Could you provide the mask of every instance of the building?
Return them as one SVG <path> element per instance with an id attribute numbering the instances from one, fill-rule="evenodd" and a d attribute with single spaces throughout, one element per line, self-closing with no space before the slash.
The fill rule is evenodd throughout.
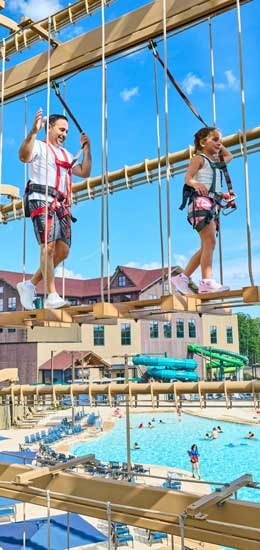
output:
<path id="1" fill-rule="evenodd" d="M 91 353 L 102 359 L 100 365 L 119 365 L 124 363 L 124 355 L 147 354 L 166 354 L 170 357 L 185 358 L 187 354 L 187 344 L 192 343 L 226 349 L 233 352 L 239 352 L 237 317 L 231 313 L 219 314 L 201 314 L 185 312 L 174 312 L 164 317 L 162 321 L 154 320 L 148 321 L 142 320 L 120 319 L 117 324 L 92 324 L 62 328 L 36 327 L 32 328 L 12 328 L 0 327 L 0 368 L 18 367 L 20 383 L 37 383 L 43 381 L 43 364 L 49 361 L 62 352 L 69 352 L 68 357 L 74 352 Z M 109 293 L 111 303 L 143 299 L 150 299 L 161 296 L 163 292 L 167 294 L 168 288 L 167 283 L 162 280 L 162 269 L 147 270 L 118 266 L 110 279 L 110 290 L 105 285 L 104 294 L 107 302 Z M 101 301 L 100 278 L 86 280 L 70 279 L 65 280 L 65 296 L 71 305 L 95 303 Z M 22 274 L 17 272 L 0 271 L 0 312 L 22 310 L 15 284 L 22 279 Z M 39 285 L 37 307 L 42 306 L 44 290 L 43 285 Z M 198 357 L 198 372 L 201 377 L 205 377 L 203 362 Z M 61 294 L 63 282 L 61 278 L 57 278 L 57 289 Z"/>

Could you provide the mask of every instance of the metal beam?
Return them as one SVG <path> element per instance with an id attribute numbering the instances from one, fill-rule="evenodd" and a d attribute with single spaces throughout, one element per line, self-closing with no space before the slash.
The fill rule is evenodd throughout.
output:
<path id="1" fill-rule="evenodd" d="M 191 493 L 168 490 L 162 488 L 120 481 L 104 480 L 74 473 L 58 472 L 54 475 L 50 473 L 33 480 L 30 486 L 17 484 L 17 478 L 30 470 L 25 466 L 13 465 L 0 463 L 0 495 L 6 497 L 47 507 L 46 491 L 48 490 L 51 501 L 51 507 L 60 510 L 64 510 L 98 518 L 107 519 L 107 501 L 111 503 L 112 521 L 121 521 L 127 524 L 181 536 L 179 518 L 184 512 L 188 506 L 197 501 L 197 496 Z M 259 504 L 237 500 L 227 500 L 223 507 L 211 506 L 207 520 L 185 517 L 184 534 L 186 538 L 234 547 L 240 550 L 259 550 L 260 540 L 259 518 L 260 510 Z"/>
<path id="2" fill-rule="evenodd" d="M 127 14 L 118 19 L 106 24 L 105 34 L 106 38 L 106 54 L 107 58 L 145 43 L 150 39 L 160 36 L 163 32 L 162 5 L 162 0 L 155 0 L 154 2 Z M 91 67 L 102 59 L 101 40 L 101 28 L 92 31 L 77 37 L 61 45 L 51 52 L 51 80 L 55 80 L 80 69 Z M 168 0 L 167 13 L 167 28 L 168 32 L 182 28 L 188 25 L 235 7 L 236 0 L 199 0 L 185 0 Z M 4 96 L 5 100 L 9 99 L 45 84 L 47 80 L 47 68 L 48 52 L 45 52 L 6 71 Z M 242 0 L 243 4 L 249 0 Z"/>

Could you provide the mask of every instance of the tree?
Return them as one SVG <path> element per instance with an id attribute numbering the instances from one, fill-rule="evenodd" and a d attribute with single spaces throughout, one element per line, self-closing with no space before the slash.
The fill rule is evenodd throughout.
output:
<path id="1" fill-rule="evenodd" d="M 249 364 L 254 364 L 260 362 L 260 318 L 252 318 L 248 315 L 240 313 L 238 313 L 238 321 L 239 343 L 240 353 L 249 357 Z"/>

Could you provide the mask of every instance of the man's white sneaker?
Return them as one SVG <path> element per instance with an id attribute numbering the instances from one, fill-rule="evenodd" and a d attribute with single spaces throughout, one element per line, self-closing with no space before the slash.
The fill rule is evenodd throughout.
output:
<path id="1" fill-rule="evenodd" d="M 47 309 L 56 309 L 61 308 L 65 306 L 68 306 L 68 302 L 67 302 L 62 298 L 55 292 L 56 293 L 51 293 L 49 294 L 44 302 L 44 308 Z"/>
<path id="2" fill-rule="evenodd" d="M 23 307 L 27 310 L 31 310 L 35 309 L 34 301 L 36 296 L 35 287 L 31 282 L 32 281 L 24 281 L 26 282 L 21 282 L 16 285 L 17 290 L 19 294 L 20 300 Z"/>
<path id="3" fill-rule="evenodd" d="M 192 292 L 189 286 L 190 279 L 183 273 L 181 273 L 177 275 L 172 277 L 172 283 L 173 285 L 176 289 L 184 294 L 189 294 Z"/>
<path id="4" fill-rule="evenodd" d="M 222 285 L 211 279 L 203 279 L 200 281 L 199 288 L 199 293 L 221 292 L 223 291 L 230 290 L 230 287 L 226 286 L 227 285 Z"/>

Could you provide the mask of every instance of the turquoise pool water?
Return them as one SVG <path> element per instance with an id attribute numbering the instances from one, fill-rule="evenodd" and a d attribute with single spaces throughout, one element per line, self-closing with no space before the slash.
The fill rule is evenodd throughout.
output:
<path id="1" fill-rule="evenodd" d="M 246 473 L 252 473 L 254 481 L 260 481 L 260 426 L 249 426 L 227 422 L 213 421 L 183 414 L 181 423 L 176 419 L 176 414 L 169 413 L 152 415 L 153 414 L 135 414 L 131 416 L 131 459 L 132 463 L 156 464 L 172 468 L 176 467 L 190 471 L 190 464 L 187 451 L 194 442 L 198 445 L 200 456 L 200 469 L 202 478 L 211 481 L 228 482 Z M 79 443 L 70 448 L 70 452 L 78 456 L 90 453 L 95 453 L 96 457 L 102 461 L 117 460 L 121 462 L 126 461 L 126 425 L 125 418 L 116 421 L 114 429 L 95 440 Z M 238 493 L 238 498 L 260 502 L 260 490 L 242 489 Z M 219 424 L 223 431 L 216 440 L 206 440 L 203 435 Z M 244 437 L 250 430 L 254 432 L 256 439 L 249 440 Z M 152 430 L 146 426 L 155 417 Z M 140 449 L 133 450 L 134 442 L 138 442 Z M 137 428 L 142 421 L 145 427 L 141 429 Z M 224 547 L 223 550 L 233 550 Z M 158 422 L 161 418 L 163 423 Z"/>
<path id="2" fill-rule="evenodd" d="M 214 421 L 183 414 L 181 423 L 176 419 L 176 414 L 169 413 L 152 415 L 147 413 L 131 415 L 131 462 L 162 465 L 171 468 L 176 467 L 190 471 L 190 464 L 187 451 L 194 442 L 198 445 L 200 456 L 200 469 L 202 478 L 211 481 L 228 482 L 246 473 L 252 473 L 255 481 L 260 481 L 260 426 L 250 426 L 226 422 Z M 94 453 L 98 459 L 105 461 L 111 460 L 126 461 L 126 445 L 125 418 L 116 421 L 115 428 L 98 439 L 79 443 L 70 448 L 70 452 L 78 456 L 89 453 Z M 244 499 L 249 499 L 260 503 L 260 490 L 240 489 L 238 497 Z M 223 431 L 216 440 L 206 440 L 204 436 L 206 432 L 210 432 L 215 425 L 221 425 Z M 244 437 L 249 430 L 255 433 L 256 439 L 249 440 Z M 149 429 L 146 424 L 154 418 L 156 422 L 152 422 L 153 428 Z M 140 449 L 133 450 L 134 442 L 138 442 Z M 141 429 L 137 428 L 142 421 L 146 427 Z M 160 419 L 164 422 L 159 424 Z"/>

